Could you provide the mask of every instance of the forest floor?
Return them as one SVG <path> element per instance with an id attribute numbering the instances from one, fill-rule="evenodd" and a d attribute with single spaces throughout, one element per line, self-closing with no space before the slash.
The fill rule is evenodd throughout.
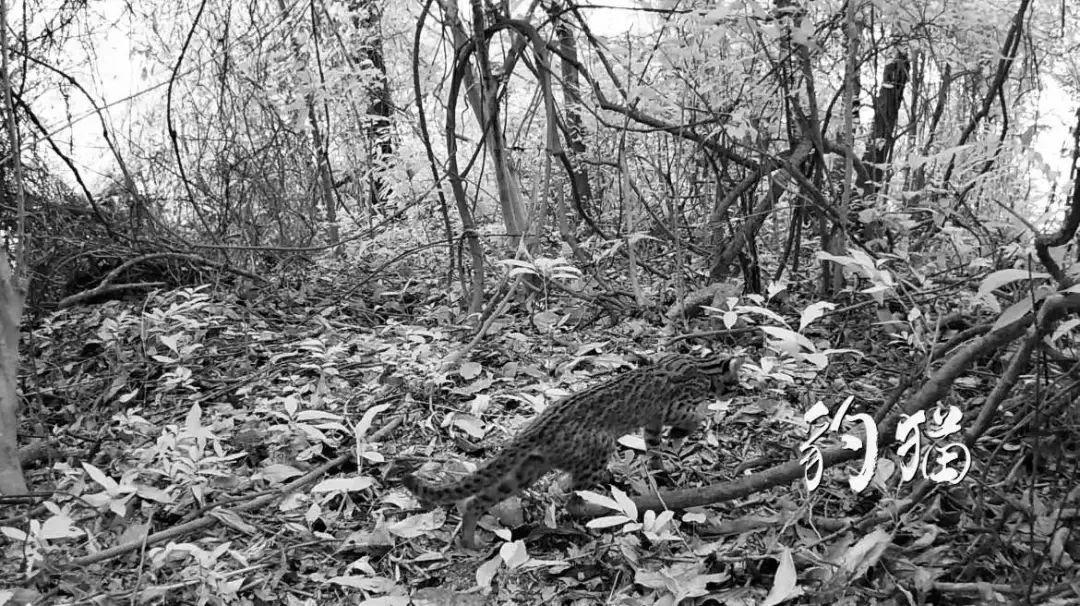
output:
<path id="1" fill-rule="evenodd" d="M 622 494 L 644 494 L 656 487 L 633 440 L 611 460 L 615 489 L 602 491 L 613 509 L 597 520 L 573 518 L 562 509 L 567 497 L 553 475 L 482 519 L 479 550 L 466 550 L 456 542 L 457 511 L 423 508 L 400 484 L 402 474 L 431 460 L 443 475 L 461 471 L 491 455 L 545 404 L 626 368 L 661 348 L 660 327 L 640 317 L 574 327 L 570 308 L 501 317 L 462 361 L 444 366 L 474 335 L 438 288 L 418 282 L 354 295 L 331 284 L 312 282 L 298 288 L 268 289 L 248 299 L 208 287 L 161 292 L 136 302 L 113 301 L 66 310 L 37 320 L 22 344 L 25 410 L 21 440 L 39 451 L 26 465 L 27 480 L 44 495 L 32 508 L 8 508 L 0 520 L 0 577 L 10 603 L 105 604 L 485 604 L 769 604 L 812 591 L 817 602 L 905 604 L 912 591 L 925 597 L 964 556 L 945 536 L 966 531 L 960 519 L 943 515 L 940 495 L 929 513 L 855 533 L 847 522 L 904 493 L 877 481 L 859 495 L 847 487 L 852 468 L 829 469 L 817 490 L 808 493 L 801 478 L 720 504 L 640 519 Z M 718 484 L 797 458 L 808 429 L 802 412 L 815 402 L 855 394 L 861 402 L 880 403 L 899 381 L 906 351 L 873 344 L 881 337 L 866 318 L 855 315 L 823 323 L 814 338 L 877 356 L 834 355 L 825 371 L 771 366 L 758 337 L 746 332 L 678 343 L 686 351 L 701 346 L 748 355 L 742 386 L 711 406 L 713 415 L 703 435 L 693 435 L 660 482 L 681 488 Z M 980 603 L 994 588 L 961 590 L 954 603 Z M 696 328 L 723 327 L 714 317 Z"/>

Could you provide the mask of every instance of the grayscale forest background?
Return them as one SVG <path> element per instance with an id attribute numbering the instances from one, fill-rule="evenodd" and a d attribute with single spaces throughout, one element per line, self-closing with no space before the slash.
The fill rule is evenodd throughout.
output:
<path id="1" fill-rule="evenodd" d="M 1080 192 L 1075 175 L 1080 133 L 1080 5 L 1020 0 L 692 0 L 544 1 L 182 0 L 177 2 L 31 0 L 3 5 L 0 203 L 0 604 L 510 604 L 1071 604 L 1077 601 L 1080 452 Z M 615 479 L 573 510 L 554 476 L 496 508 L 481 523 L 487 545 L 469 551 L 454 542 L 455 509 L 422 507 L 401 485 L 402 475 L 423 465 L 462 474 L 493 454 L 550 403 L 671 351 L 742 356 L 740 387 L 709 406 L 709 421 L 658 479 L 647 472 L 639 438 L 627 437 L 609 466 Z M 822 426 L 820 485 L 808 491 L 805 441 Z M 851 489 L 872 440 L 879 451 L 869 487 Z M 948 483 L 927 471 L 967 461 L 964 478 Z M 962 412 L 958 427 L 943 431 L 948 410 Z M 820 401 L 831 413 L 815 421 L 806 414 Z"/>

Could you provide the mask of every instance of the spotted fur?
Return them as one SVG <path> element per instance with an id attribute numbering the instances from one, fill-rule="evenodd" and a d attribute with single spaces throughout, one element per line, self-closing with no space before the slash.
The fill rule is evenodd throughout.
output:
<path id="1" fill-rule="evenodd" d="M 621 374 L 556 402 L 544 410 L 502 450 L 473 473 L 457 481 L 444 484 L 430 484 L 409 473 L 404 479 L 404 485 L 422 501 L 431 504 L 458 503 L 462 513 L 462 540 L 466 546 L 473 547 L 476 521 L 490 507 L 527 488 L 547 472 L 557 469 L 571 473 L 574 490 L 595 486 L 602 477 L 619 437 L 644 427 L 646 445 L 653 456 L 654 467 L 660 465 L 656 452 L 663 426 L 671 426 L 670 436 L 677 445 L 701 426 L 705 416 L 704 403 L 724 391 L 725 386 L 736 383 L 742 359 L 719 357 L 699 358 L 678 354 L 669 354 L 652 363 Z"/>

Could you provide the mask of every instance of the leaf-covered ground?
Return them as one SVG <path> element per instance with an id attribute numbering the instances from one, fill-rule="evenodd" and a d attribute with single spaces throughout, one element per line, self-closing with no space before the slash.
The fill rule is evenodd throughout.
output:
<path id="1" fill-rule="evenodd" d="M 227 288 L 204 287 L 156 293 L 144 300 L 89 305 L 38 319 L 22 341 L 23 436 L 36 454 L 26 463 L 28 479 L 42 493 L 32 508 L 5 507 L 0 592 L 14 603 L 36 596 L 39 603 L 280 604 L 510 604 L 769 604 L 783 600 L 859 604 L 951 603 L 983 603 L 1001 596 L 993 586 L 945 587 L 957 567 L 984 566 L 988 581 L 1016 555 L 972 551 L 964 485 L 940 493 L 915 515 L 856 528 L 849 525 L 883 501 L 905 498 L 905 488 L 881 480 L 857 496 L 847 486 L 852 467 L 827 471 L 819 489 L 808 493 L 801 479 L 720 504 L 675 512 L 638 512 L 627 495 L 721 483 L 795 459 L 808 430 L 802 413 L 818 400 L 857 394 L 860 401 L 880 406 L 899 380 L 908 353 L 902 342 L 875 346 L 871 318 L 856 311 L 840 316 L 802 315 L 814 323 L 799 332 L 823 350 L 841 345 L 873 354 L 835 352 L 823 367 L 789 362 L 760 347 L 760 337 L 739 331 L 671 344 L 690 351 L 703 346 L 748 356 L 741 387 L 715 404 L 705 434 L 692 437 L 680 454 L 667 456 L 668 473 L 649 477 L 636 439 L 628 439 L 610 464 L 614 484 L 585 497 L 605 514 L 575 519 L 562 508 L 568 498 L 556 477 L 549 477 L 482 520 L 481 551 L 467 551 L 455 543 L 456 511 L 424 510 L 400 484 L 400 475 L 417 467 L 446 478 L 471 469 L 553 400 L 637 363 L 663 346 L 659 327 L 639 318 L 575 329 L 569 308 L 521 311 L 498 319 L 481 342 L 447 367 L 447 357 L 463 350 L 474 332 L 435 284 L 410 281 L 356 290 L 314 281 L 238 297 Z M 1052 544 L 1051 537 L 1028 535 L 1032 546 Z M 1059 548 L 1067 555 L 1075 545 L 1062 537 Z M 724 327 L 715 316 L 698 328 Z M 739 322 L 765 318 L 748 312 Z"/>

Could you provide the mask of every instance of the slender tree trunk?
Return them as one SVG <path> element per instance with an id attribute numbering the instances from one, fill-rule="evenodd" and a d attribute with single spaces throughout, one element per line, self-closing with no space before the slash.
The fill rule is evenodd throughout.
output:
<path id="1" fill-rule="evenodd" d="M 941 73 L 940 82 L 936 101 L 926 130 L 925 143 L 921 150 L 922 156 L 927 156 L 931 153 L 939 124 L 948 100 L 948 94 L 953 78 L 951 70 L 951 64 L 946 63 Z M 922 190 L 926 183 L 926 163 L 922 163 L 915 171 L 910 189 L 914 191 Z M 917 203 L 914 199 L 912 203 Z"/>
<path id="2" fill-rule="evenodd" d="M 19 330 L 26 290 L 25 227 L 26 211 L 20 140 L 15 116 L 9 65 L 8 17 L 6 4 L 0 3 L 0 61 L 4 106 L 6 110 L 6 126 L 14 176 L 17 227 L 15 234 L 7 234 L 7 238 L 13 238 L 17 251 L 15 263 L 9 263 L 5 246 L 0 246 L 0 495 L 11 495 L 28 493 L 18 454 L 17 434 L 18 424 L 17 412 L 18 408 L 17 378 Z"/>
<path id="3" fill-rule="evenodd" d="M 328 243 L 335 247 L 335 254 L 339 255 L 343 253 L 338 244 L 340 240 L 336 214 L 337 208 L 332 176 L 326 146 L 318 119 L 316 103 L 313 94 L 310 90 L 304 93 L 304 99 L 312 135 L 312 144 L 316 167 L 316 180 L 318 184 L 318 195 L 325 209 L 328 228 Z M 294 36 L 289 39 L 298 58 L 303 55 L 300 43 Z M 317 43 L 318 24 L 313 11 L 311 22 L 313 40 Z M 278 0 L 279 9 L 284 16 L 289 11 L 284 0 Z"/>
<path id="4" fill-rule="evenodd" d="M 353 12 L 359 12 L 359 8 L 363 7 L 363 17 L 357 25 L 362 32 L 365 41 L 362 47 L 361 65 L 368 64 L 377 72 L 377 81 L 373 82 L 369 94 L 370 100 L 367 111 L 369 122 L 365 126 L 368 144 L 370 185 L 369 202 L 372 208 L 377 208 L 383 205 L 392 193 L 392 185 L 386 182 L 383 177 L 386 161 L 394 155 L 391 122 L 392 103 L 383 50 L 381 22 L 383 4 L 371 0 L 353 0 L 352 5 Z"/>
<path id="5" fill-rule="evenodd" d="M 456 163 L 456 142 L 454 131 L 455 113 L 447 112 L 447 147 L 449 167 L 447 173 L 455 204 L 462 221 L 463 233 L 459 243 L 467 244 L 472 261 L 471 285 L 465 285 L 464 259 L 459 247 L 454 245 L 453 230 L 439 169 L 432 146 L 423 102 L 424 96 L 421 85 L 419 65 L 420 57 L 420 44 L 425 22 L 435 0 L 425 0 L 414 31 L 411 68 L 413 81 L 413 94 L 417 109 L 418 125 L 434 183 L 436 184 L 440 210 L 444 224 L 449 250 L 447 287 L 451 281 L 456 259 L 460 274 L 463 295 L 469 294 L 468 312 L 474 313 L 482 309 L 484 289 L 484 254 L 477 233 L 473 216 L 467 202 Z M 451 91 L 456 96 L 458 83 L 456 76 L 451 77 Z M 451 97 L 450 104 L 456 102 L 456 97 Z"/>
<path id="6" fill-rule="evenodd" d="M 896 59 L 886 64 L 883 73 L 882 84 L 874 101 L 874 115 L 870 139 L 863 157 L 863 164 L 867 166 L 867 172 L 859 174 L 856 184 L 862 196 L 862 204 L 855 204 L 855 217 L 864 205 L 874 205 L 875 195 L 883 186 L 888 174 L 883 165 L 890 159 L 896 139 L 895 130 L 906 85 L 910 76 L 910 62 L 906 53 L 900 52 Z M 865 223 L 856 220 L 856 225 L 861 225 L 861 240 L 866 243 L 877 242 L 881 248 L 885 248 L 888 235 L 884 222 L 878 218 Z"/>
<path id="7" fill-rule="evenodd" d="M 463 71 L 463 81 L 470 106 L 483 129 L 486 147 L 494 165 L 494 172 L 505 229 L 510 238 L 509 244 L 516 249 L 525 230 L 526 217 L 519 175 L 508 160 L 498 112 L 497 83 L 491 72 L 487 49 L 487 42 L 483 32 L 484 12 L 479 0 L 473 0 L 473 23 L 476 48 L 476 64 L 480 77 L 478 82 L 474 71 L 467 69 Z M 456 3 L 451 0 L 439 0 L 451 30 L 456 48 L 461 48 L 470 41 L 458 17 Z M 478 24 L 481 29 L 476 31 Z"/>
<path id="8" fill-rule="evenodd" d="M 897 58 L 885 65 L 883 74 L 882 85 L 874 102 L 874 115 L 870 142 L 863 156 L 863 162 L 869 166 L 867 176 L 859 179 L 857 184 L 864 196 L 870 196 L 879 189 L 887 172 L 880 166 L 889 160 L 896 140 L 895 131 L 905 87 L 909 79 L 910 71 L 910 62 L 906 53 L 900 52 Z"/>
<path id="9" fill-rule="evenodd" d="M 855 97 L 858 80 L 858 70 L 857 63 L 859 34 L 855 18 L 855 2 L 849 2 L 846 7 L 845 20 L 845 29 L 847 48 L 845 67 L 843 140 L 849 149 L 854 149 L 854 127 Z M 839 217 L 838 223 L 832 226 L 827 251 L 835 255 L 843 255 L 846 251 L 846 228 L 848 224 L 848 215 L 852 206 L 854 162 L 851 154 L 845 154 L 844 167 L 843 193 L 838 211 Z M 830 283 L 823 283 L 823 292 L 835 293 L 843 289 L 844 283 L 843 272 L 833 268 Z"/>
<path id="10" fill-rule="evenodd" d="M 26 494 L 27 488 L 19 462 L 17 439 L 18 420 L 17 415 L 18 403 L 17 382 L 19 328 L 23 305 L 23 292 L 14 276 L 5 251 L 0 246 L 0 495 Z"/>
<path id="11" fill-rule="evenodd" d="M 571 160 L 585 154 L 584 129 L 579 109 L 582 105 L 578 70 L 571 61 L 563 59 L 560 63 L 567 131 L 567 139 Z M 573 33 L 565 21 L 559 20 L 556 24 L 556 31 L 562 55 L 576 62 L 578 58 L 576 43 Z M 582 206 L 592 215 L 596 215 L 591 207 L 593 198 L 587 167 L 577 162 L 578 168 L 574 175 L 578 191 L 582 200 Z"/>

